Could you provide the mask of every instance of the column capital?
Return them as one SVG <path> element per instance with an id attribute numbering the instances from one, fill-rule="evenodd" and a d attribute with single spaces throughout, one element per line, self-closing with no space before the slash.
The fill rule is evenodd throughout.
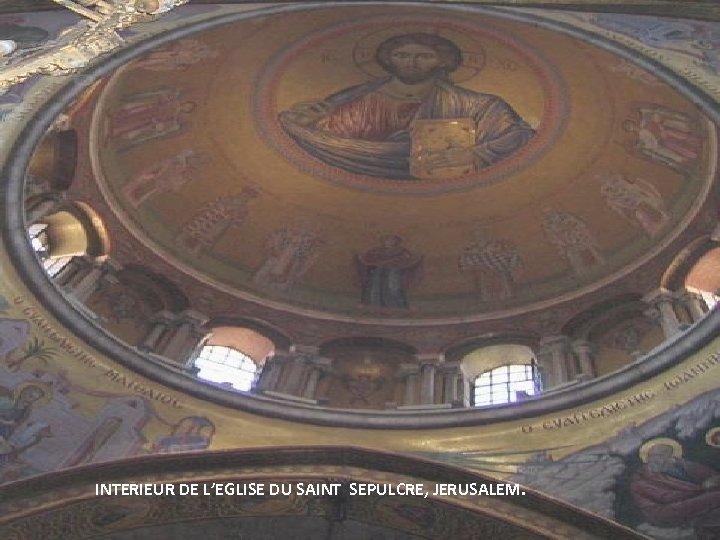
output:
<path id="1" fill-rule="evenodd" d="M 75 264 L 80 268 L 89 268 L 104 262 L 106 256 L 98 257 L 86 254 L 76 255 L 72 257 L 71 261 Z"/>
<path id="2" fill-rule="evenodd" d="M 267 358 L 268 360 L 288 357 L 291 354 L 289 349 L 283 348 L 276 348 L 270 352 Z"/>
<path id="3" fill-rule="evenodd" d="M 409 375 L 418 374 L 420 370 L 420 365 L 416 363 L 406 362 L 402 362 L 399 367 L 399 376 L 405 376 Z"/>
<path id="4" fill-rule="evenodd" d="M 105 284 L 105 283 L 113 285 L 116 285 L 120 283 L 120 280 L 113 274 L 115 273 L 104 273 L 100 279 L 100 284 L 101 286 Z"/>
<path id="5" fill-rule="evenodd" d="M 150 318 L 149 322 L 153 324 L 162 324 L 169 325 L 176 321 L 176 315 L 166 310 L 162 310 L 153 314 Z"/>
<path id="6" fill-rule="evenodd" d="M 574 351 L 586 351 L 590 352 L 594 351 L 595 345 L 591 342 L 586 339 L 577 339 L 572 341 L 571 345 Z"/>
<path id="7" fill-rule="evenodd" d="M 708 311 L 708 307 L 704 297 L 697 290 L 690 288 L 684 287 L 675 292 L 675 298 L 686 308 L 690 315 L 692 322 L 696 322 L 703 318 Z"/>
<path id="8" fill-rule="evenodd" d="M 333 359 L 326 357 L 318 356 L 310 359 L 310 363 L 312 364 L 321 370 L 328 370 L 332 367 Z"/>
<path id="9" fill-rule="evenodd" d="M 447 362 L 443 362 L 439 367 L 441 370 L 446 371 L 459 370 L 461 366 L 461 361 L 459 360 L 454 360 L 456 361 Z"/>
<path id="10" fill-rule="evenodd" d="M 53 214 L 59 210 L 67 198 L 66 192 L 53 190 L 31 195 L 26 202 L 26 222 L 30 224 L 41 222 L 46 217 Z"/>
<path id="11" fill-rule="evenodd" d="M 710 240 L 714 241 L 715 242 L 720 242 L 720 220 L 715 226 L 713 230 L 710 235 Z"/>
<path id="12" fill-rule="evenodd" d="M 434 352 L 436 353 L 416 353 L 415 357 L 417 361 L 421 366 L 428 365 L 432 365 L 437 366 L 443 363 L 445 359 L 443 353 Z"/>
<path id="13" fill-rule="evenodd" d="M 289 352 L 293 354 L 297 354 L 307 356 L 318 356 L 320 350 L 319 346 L 298 344 L 293 344 L 290 348 Z"/>
<path id="14" fill-rule="evenodd" d="M 101 266 L 105 272 L 115 272 L 119 271 L 123 269 L 123 265 L 108 255 L 101 255 L 94 258 L 94 264 Z"/>
<path id="15" fill-rule="evenodd" d="M 643 313 L 652 319 L 658 319 L 667 340 L 682 329 L 675 308 L 677 301 L 673 296 L 671 292 L 664 288 L 659 288 L 645 295 L 642 299 L 652 308 Z M 654 310 L 659 311 L 657 316 Z"/>
<path id="16" fill-rule="evenodd" d="M 61 203 L 67 200 L 68 197 L 66 191 L 54 190 L 46 191 L 33 195 L 32 198 L 35 204 L 33 206 L 46 202 L 50 202 Z"/>
<path id="17" fill-rule="evenodd" d="M 699 291 L 692 288 L 682 287 L 673 293 L 672 296 L 677 299 L 681 301 L 689 299 L 703 299 L 703 298 Z"/>
<path id="18" fill-rule="evenodd" d="M 186 309 L 178 314 L 178 319 L 183 322 L 188 322 L 195 326 L 201 326 L 208 322 L 209 318 L 204 314 L 198 311 L 191 309 Z"/>
<path id="19" fill-rule="evenodd" d="M 539 342 L 539 347 L 536 351 L 538 362 L 544 385 L 549 388 L 555 387 L 568 381 L 570 372 L 570 363 L 572 359 L 571 341 L 570 337 L 562 334 L 542 337 Z"/>
<path id="20" fill-rule="evenodd" d="M 59 190 L 52 190 L 37 195 L 44 200 L 53 201 L 59 203 L 65 202 L 68 198 L 67 192 Z"/>
<path id="21" fill-rule="evenodd" d="M 293 359 L 289 352 L 285 351 L 276 351 L 266 358 L 266 363 L 275 363 L 277 364 L 290 362 Z"/>
<path id="22" fill-rule="evenodd" d="M 569 336 L 562 334 L 555 334 L 557 335 L 546 336 L 542 337 L 539 341 L 539 347 L 550 350 L 556 350 L 566 348 L 570 345 L 572 340 Z"/>
<path id="23" fill-rule="evenodd" d="M 673 294 L 667 289 L 661 287 L 649 292 L 642 297 L 642 301 L 652 306 L 656 305 L 657 303 L 664 302 L 673 301 Z"/>

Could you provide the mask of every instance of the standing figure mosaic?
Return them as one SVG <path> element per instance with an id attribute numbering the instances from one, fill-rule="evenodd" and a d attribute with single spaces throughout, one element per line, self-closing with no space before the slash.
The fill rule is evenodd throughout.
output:
<path id="1" fill-rule="evenodd" d="M 458 267 L 461 272 L 471 274 L 473 278 L 477 292 L 482 300 L 501 300 L 508 299 L 513 296 L 516 283 L 516 278 L 523 265 L 522 258 L 514 244 L 504 240 L 486 238 L 480 230 L 473 233 L 474 240 L 464 248 L 458 259 Z"/>
<path id="2" fill-rule="evenodd" d="M 253 277 L 253 282 L 265 287 L 275 288 L 279 290 L 288 290 L 306 274 L 317 260 L 319 248 L 323 245 L 323 241 L 318 235 L 313 224 L 305 223 L 295 227 L 286 227 L 272 232 L 268 237 L 265 244 L 266 257 L 262 264 L 256 271 Z"/>
<path id="3" fill-rule="evenodd" d="M 640 107 L 638 111 L 639 119 L 626 119 L 623 126 L 626 131 L 635 134 L 635 140 L 631 142 L 634 152 L 645 158 L 677 169 L 684 170 L 701 156 L 703 147 L 703 140 L 693 119 L 686 114 L 656 106 L 654 107 Z"/>
<path id="4" fill-rule="evenodd" d="M 186 116 L 194 111 L 197 105 L 193 102 L 181 100 L 181 91 L 177 89 L 165 88 L 131 95 L 125 98 L 118 107 L 107 115 L 105 127 L 105 141 L 118 141 L 123 149 L 128 149 L 144 142 L 184 131 L 188 124 Z"/>
<path id="5" fill-rule="evenodd" d="M 191 150 L 187 149 L 158 163 L 144 169 L 123 186 L 122 191 L 126 199 L 135 209 L 153 197 L 170 192 L 177 192 L 183 186 L 192 180 L 196 168 L 208 161 L 208 157 L 202 154 L 197 154 Z"/>
<path id="6" fill-rule="evenodd" d="M 546 208 L 543 224 L 544 230 L 551 243 L 555 246 L 562 256 L 566 258 L 576 275 L 583 275 L 604 262 L 604 257 L 600 252 L 597 242 L 586 223 L 581 219 L 571 213 L 552 208 Z"/>
<path id="7" fill-rule="evenodd" d="M 362 289 L 361 301 L 364 305 L 394 308 L 409 308 L 406 293 L 407 288 L 419 279 L 423 261 L 423 257 L 413 253 L 403 246 L 403 239 L 395 235 L 386 235 L 381 238 L 381 245 L 372 248 L 362 255 L 356 255 L 355 260 Z"/>
<path id="8" fill-rule="evenodd" d="M 231 196 L 219 197 L 200 208 L 198 212 L 194 214 L 192 218 L 184 224 L 176 239 L 176 243 L 191 254 L 196 255 L 211 250 L 224 234 L 232 227 L 240 226 L 246 220 L 248 213 L 247 205 L 249 201 L 258 195 L 257 191 L 251 188 L 244 188 L 240 193 Z"/>
<path id="9" fill-rule="evenodd" d="M 665 204 L 661 194 L 653 184 L 641 178 L 630 180 L 619 174 L 605 176 L 601 180 L 601 193 L 604 197 L 609 207 L 632 223 L 639 226 L 651 237 L 657 236 L 671 218 L 665 209 Z"/>

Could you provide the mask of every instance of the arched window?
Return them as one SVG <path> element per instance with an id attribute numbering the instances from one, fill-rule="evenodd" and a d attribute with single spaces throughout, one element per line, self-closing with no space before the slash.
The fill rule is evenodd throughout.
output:
<path id="1" fill-rule="evenodd" d="M 513 364 L 500 366 L 481 374 L 474 380 L 473 399 L 474 406 L 484 406 L 495 405 L 520 401 L 541 391 L 541 385 L 537 368 L 534 362 L 529 364 Z"/>
<path id="2" fill-rule="evenodd" d="M 467 400 L 469 405 L 481 407 L 515 402 L 541 392 L 541 382 L 533 350 L 527 344 L 495 341 L 478 347 L 463 357 L 461 364 L 464 379 L 470 382 L 470 392 Z"/>
<path id="3" fill-rule="evenodd" d="M 720 303 L 720 294 L 716 294 L 715 292 L 699 291 L 700 294 L 705 302 L 707 306 L 710 310 L 714 309 L 717 304 Z M 720 293 L 720 291 L 716 292 Z"/>
<path id="4" fill-rule="evenodd" d="M 256 363 L 246 354 L 234 348 L 220 345 L 205 345 L 199 352 L 193 365 L 198 369 L 197 376 L 204 380 L 231 386 L 234 390 L 249 391 L 256 379 L 258 372 Z"/>
<path id="5" fill-rule="evenodd" d="M 53 278 L 63 269 L 74 256 L 88 255 L 93 256 L 107 255 L 109 245 L 109 240 L 102 221 L 95 211 L 85 203 L 76 202 L 61 210 L 43 217 L 42 221 L 30 225 L 27 231 L 31 245 L 48 275 Z"/>
<path id="6" fill-rule="evenodd" d="M 29 238 L 31 245 L 41 262 L 44 269 L 49 276 L 53 277 L 68 264 L 73 255 L 55 256 L 50 255 L 50 249 L 48 237 L 48 229 L 49 225 L 46 223 L 37 223 L 30 226 L 28 230 Z"/>
<path id="7" fill-rule="evenodd" d="M 697 261 L 686 276 L 684 285 L 688 289 L 701 295 L 705 303 L 710 310 L 714 309 L 720 299 L 720 248 L 716 247 L 708 251 L 701 257 Z"/>

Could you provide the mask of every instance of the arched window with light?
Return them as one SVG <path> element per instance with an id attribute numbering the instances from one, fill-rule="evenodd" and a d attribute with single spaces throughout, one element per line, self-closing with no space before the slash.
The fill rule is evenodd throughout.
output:
<path id="1" fill-rule="evenodd" d="M 220 385 L 229 389 L 246 392 L 251 390 L 260 375 L 266 360 L 274 351 L 274 343 L 265 336 L 250 328 L 240 326 L 220 325 L 216 326 L 211 325 L 204 344 L 195 355 L 193 362 L 196 375 L 200 379 Z"/>
<path id="2" fill-rule="evenodd" d="M 720 301 L 720 248 L 715 247 L 709 250 L 701 257 L 697 261 L 689 271 L 686 276 L 684 284 L 685 288 L 694 292 L 700 296 L 708 310 L 712 310 L 717 306 Z"/>
<path id="3" fill-rule="evenodd" d="M 250 391 L 258 375 L 258 366 L 248 355 L 241 351 L 231 347 L 220 345 L 205 345 L 200 350 L 194 362 L 198 377 L 207 381 L 217 383 L 239 391 Z"/>
<path id="4" fill-rule="evenodd" d="M 51 278 L 57 276 L 64 267 L 76 256 L 88 255 L 94 257 L 106 255 L 109 249 L 109 241 L 107 233 L 101 219 L 89 205 L 79 202 L 73 202 L 59 211 L 45 216 L 40 220 L 30 225 L 27 230 L 28 237 L 32 247 L 46 272 Z"/>
<path id="5" fill-rule="evenodd" d="M 518 402 L 541 392 L 541 386 L 537 368 L 534 362 L 527 364 L 512 364 L 500 366 L 479 375 L 474 381 L 473 394 L 473 404 L 478 407 Z"/>
<path id="6" fill-rule="evenodd" d="M 48 238 L 48 223 L 35 223 L 29 227 L 28 232 L 30 242 L 32 247 L 39 259 L 46 273 L 51 277 L 57 275 L 69 262 L 72 258 L 72 255 L 54 256 L 50 255 L 50 244 Z"/>
<path id="7" fill-rule="evenodd" d="M 533 349 L 526 344 L 496 341 L 477 347 L 462 358 L 461 368 L 464 380 L 468 382 L 467 405 L 478 407 L 491 406 L 521 401 L 542 391 L 540 375 L 537 366 Z"/>

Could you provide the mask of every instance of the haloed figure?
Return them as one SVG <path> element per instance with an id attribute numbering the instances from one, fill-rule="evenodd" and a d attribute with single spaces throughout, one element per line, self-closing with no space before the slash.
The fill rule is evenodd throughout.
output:
<path id="1" fill-rule="evenodd" d="M 680 528 L 693 527 L 699 539 L 712 539 L 720 537 L 720 519 L 717 514 L 720 509 L 720 473 L 702 464 L 683 459 L 681 455 L 682 450 L 674 440 L 667 444 L 657 439 L 644 444 L 648 448 L 642 468 L 632 477 L 630 486 L 634 502 L 649 523 L 659 527 Z"/>
<path id="2" fill-rule="evenodd" d="M 445 151 L 436 153 L 424 164 L 429 167 L 455 167 L 469 164 L 473 169 L 478 170 L 503 160 L 525 145 L 534 136 L 534 131 L 501 97 L 476 92 L 453 84 L 448 77 L 462 64 L 462 51 L 450 40 L 434 34 L 411 33 L 394 36 L 381 43 L 375 53 L 375 61 L 388 75 L 362 84 L 344 89 L 320 101 L 299 103 L 279 115 L 280 122 L 287 133 L 309 154 L 329 164 L 353 173 L 400 179 L 413 179 L 410 163 L 413 127 L 419 120 L 465 121 L 474 139 L 468 145 L 449 145 Z"/>
<path id="3" fill-rule="evenodd" d="M 362 303 L 366 305 L 395 308 L 408 308 L 406 289 L 417 279 L 422 265 L 422 257 L 412 253 L 402 245 L 403 241 L 400 237 L 393 235 L 388 235 L 381 238 L 381 245 L 368 250 L 364 255 L 356 255 L 356 263 L 362 289 Z"/>

